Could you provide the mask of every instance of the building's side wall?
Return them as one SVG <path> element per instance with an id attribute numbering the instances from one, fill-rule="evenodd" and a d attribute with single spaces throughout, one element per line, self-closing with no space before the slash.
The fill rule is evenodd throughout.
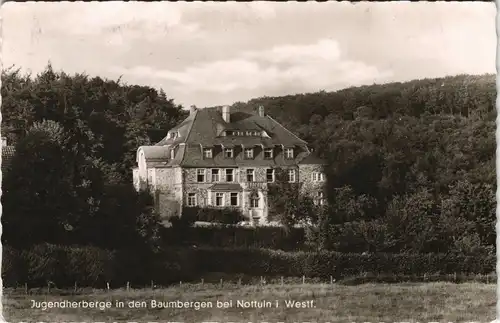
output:
<path id="1" fill-rule="evenodd" d="M 324 167 L 321 165 L 310 165 L 304 164 L 306 165 L 299 165 L 299 180 L 302 184 L 301 186 L 301 190 L 303 194 L 307 194 L 313 197 L 319 192 L 323 192 L 326 182 L 326 175 L 324 175 L 324 181 L 313 181 L 313 172 L 324 173 Z"/>
<path id="2" fill-rule="evenodd" d="M 152 192 L 154 192 L 156 208 L 162 218 L 163 219 L 167 219 L 173 216 L 179 216 L 182 210 L 183 190 L 183 181 L 181 168 L 177 167 L 172 168 L 152 168 Z"/>

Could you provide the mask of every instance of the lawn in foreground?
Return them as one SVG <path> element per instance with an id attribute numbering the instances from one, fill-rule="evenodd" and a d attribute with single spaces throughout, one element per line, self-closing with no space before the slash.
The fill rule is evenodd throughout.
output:
<path id="1" fill-rule="evenodd" d="M 232 286 L 218 287 L 214 285 L 186 285 L 162 289 L 96 291 L 86 295 L 23 295 L 8 289 L 4 291 L 3 302 L 3 314 L 7 322 L 138 322 L 255 322 L 455 322 L 489 322 L 495 318 L 496 284 L 466 283 L 461 284 L 445 283 L 412 283 L 410 284 L 367 284 L 352 286 L 319 284 L 303 285 Z M 73 301 L 111 301 L 112 307 L 102 311 L 98 309 L 69 309 L 53 308 L 45 310 L 31 308 L 32 300 L 39 302 L 68 300 Z M 181 301 L 206 302 L 214 307 L 199 309 L 151 308 L 151 300 L 164 302 Z M 270 301 L 272 308 L 245 308 L 237 307 L 237 300 L 252 301 Z M 285 300 L 305 302 L 304 306 L 310 306 L 312 302 L 314 307 L 296 308 L 287 308 Z M 147 307 L 137 308 L 127 308 L 130 301 L 146 302 Z M 232 301 L 233 306 L 229 308 L 216 308 L 217 301 Z M 115 301 L 124 301 L 125 308 L 114 307 Z M 278 300 L 279 307 L 274 307 Z"/>

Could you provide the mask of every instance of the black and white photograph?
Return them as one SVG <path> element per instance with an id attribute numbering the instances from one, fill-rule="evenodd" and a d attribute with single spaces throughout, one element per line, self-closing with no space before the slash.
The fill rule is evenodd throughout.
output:
<path id="1" fill-rule="evenodd" d="M 496 195 L 496 7 L 494 2 L 134 2 L 8 2 L 2 5 L 1 145 L 2 315 L 5 322 L 257 323 L 396 323 L 490 323 L 497 318 Z"/>

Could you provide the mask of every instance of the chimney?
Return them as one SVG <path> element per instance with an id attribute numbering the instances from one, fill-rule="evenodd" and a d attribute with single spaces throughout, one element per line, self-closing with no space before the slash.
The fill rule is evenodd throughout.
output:
<path id="1" fill-rule="evenodd" d="M 196 106 L 194 105 L 193 104 L 190 108 L 190 115 L 193 115 L 197 110 Z"/>
<path id="2" fill-rule="evenodd" d="M 264 117 L 265 115 L 265 111 L 264 106 L 259 106 L 258 111 L 259 116 Z"/>
<path id="3" fill-rule="evenodd" d="M 230 123 L 230 106 L 223 106 L 222 109 L 222 116 L 223 120 L 227 123 Z"/>

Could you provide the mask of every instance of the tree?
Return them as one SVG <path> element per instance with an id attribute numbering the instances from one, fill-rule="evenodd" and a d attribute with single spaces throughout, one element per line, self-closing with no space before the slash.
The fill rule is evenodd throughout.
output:
<path id="1" fill-rule="evenodd" d="M 68 156 L 63 148 L 66 140 L 65 134 L 62 128 L 58 123 L 51 121 L 45 121 L 34 124 L 23 139 L 16 145 L 16 153 L 13 158 L 11 168 L 4 178 L 3 211 L 2 219 L 4 227 L 3 241 L 7 244 L 26 245 L 42 242 L 65 243 L 68 239 L 72 229 L 78 220 L 75 208 L 77 204 L 77 196 L 72 183 L 72 170 L 68 161 Z"/>

